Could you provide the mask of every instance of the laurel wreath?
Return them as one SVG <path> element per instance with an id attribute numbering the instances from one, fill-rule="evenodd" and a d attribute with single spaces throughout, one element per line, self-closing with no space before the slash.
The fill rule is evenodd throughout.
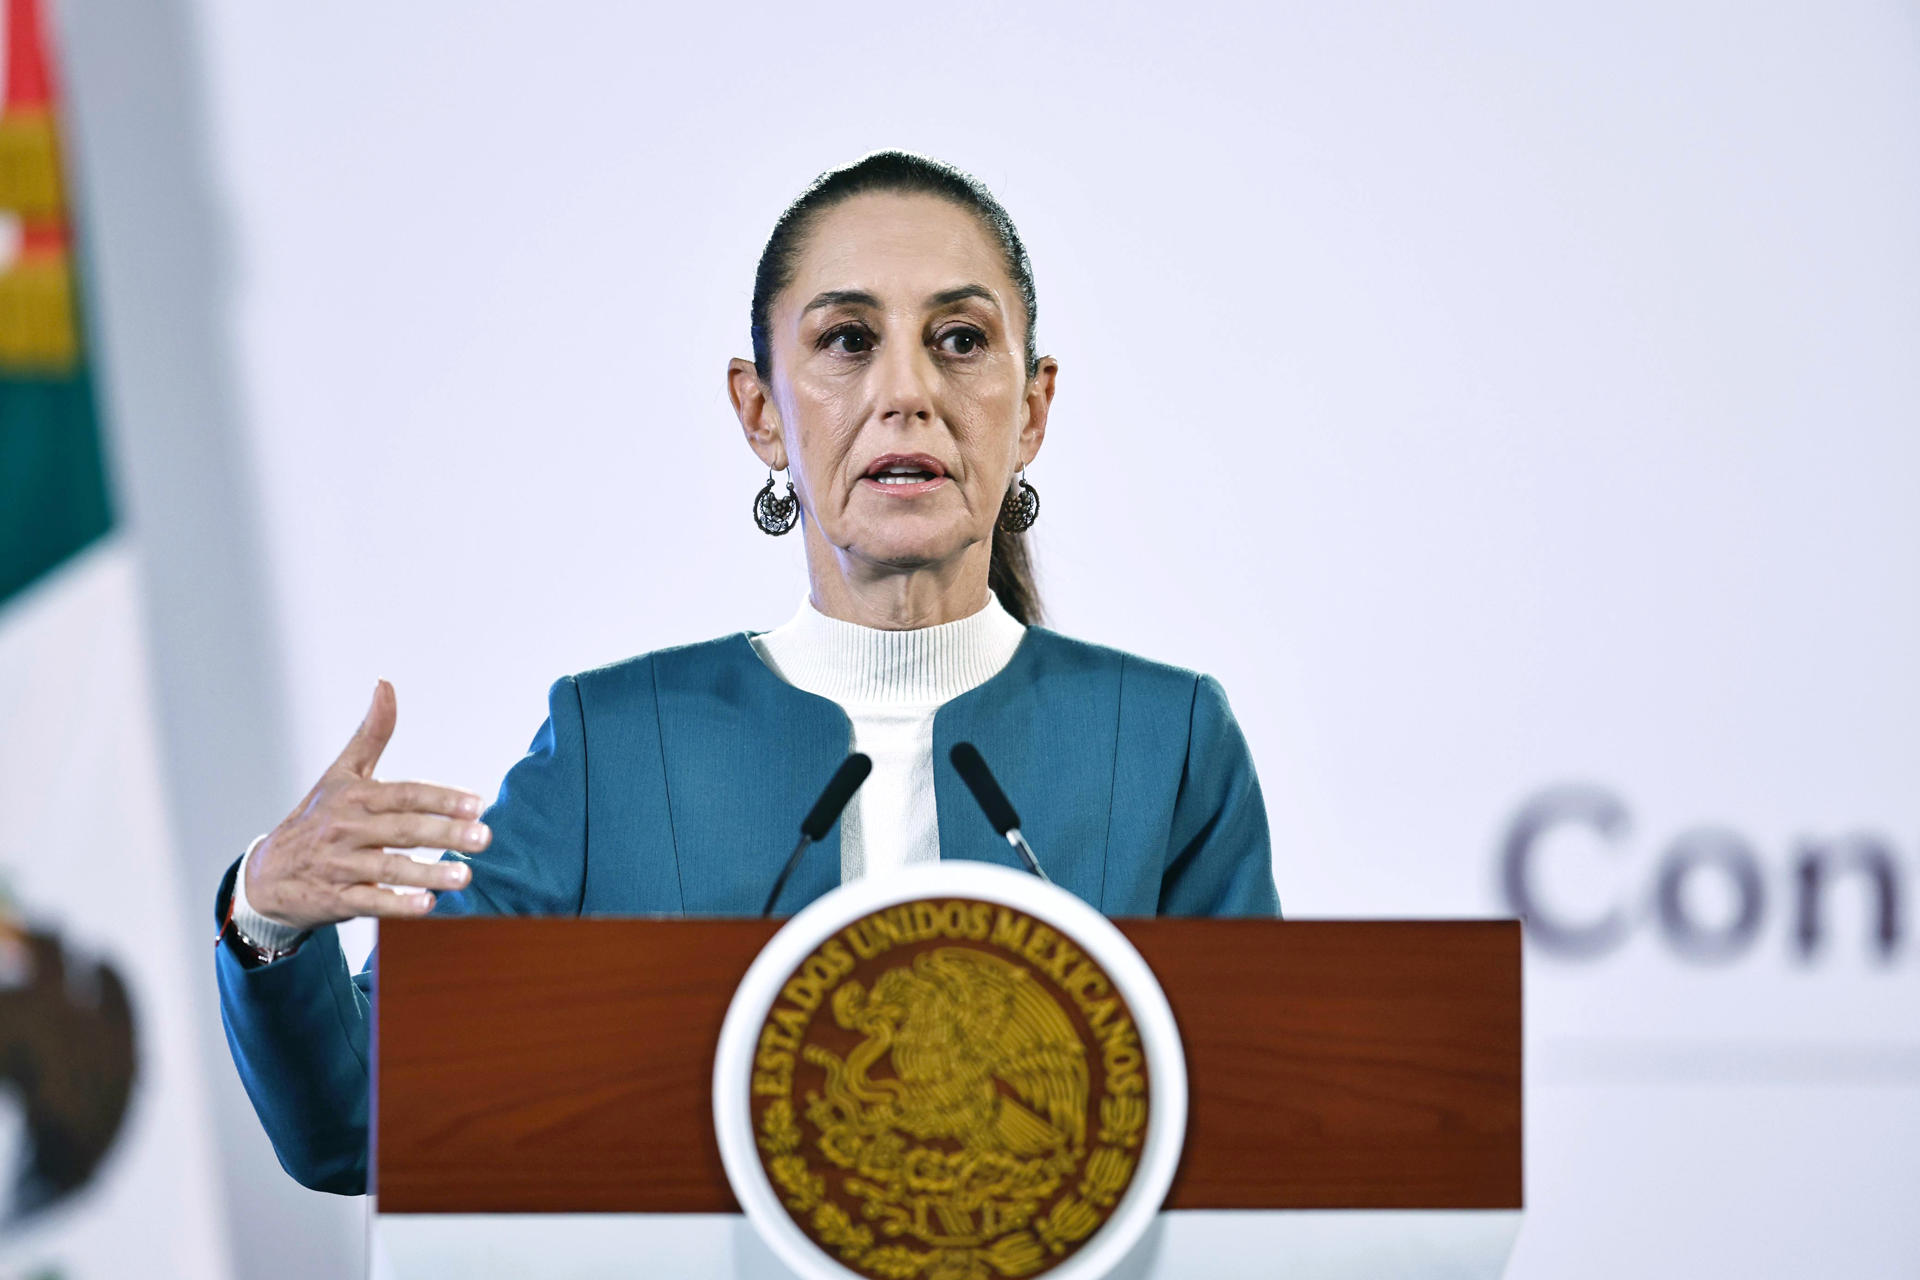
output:
<path id="1" fill-rule="evenodd" d="M 1147 1113 L 1145 1097 L 1108 1095 L 1101 1101 L 1098 1143 L 1088 1156 L 1077 1185 L 1031 1227 L 1021 1226 L 982 1246 L 919 1249 L 902 1243 L 878 1243 L 873 1228 L 855 1221 L 842 1207 L 827 1198 L 826 1176 L 814 1171 L 800 1152 L 804 1137 L 789 1099 L 771 1101 L 762 1112 L 757 1141 L 767 1154 L 767 1167 L 789 1210 L 812 1226 L 815 1238 L 849 1265 L 881 1280 L 990 1280 L 1028 1275 L 1089 1237 L 1132 1178 Z M 906 1216 L 879 1185 L 850 1173 L 842 1184 L 862 1202 L 862 1215 L 893 1235 L 905 1229 Z M 1036 1201 L 1057 1187 L 1057 1178 L 1025 1187 Z M 850 1165 L 849 1153 L 841 1153 L 835 1164 Z"/>

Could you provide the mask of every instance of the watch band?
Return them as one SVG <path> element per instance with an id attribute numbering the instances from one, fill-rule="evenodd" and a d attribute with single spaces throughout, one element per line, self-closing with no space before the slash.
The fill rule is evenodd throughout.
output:
<path id="1" fill-rule="evenodd" d="M 287 944 L 279 946 L 266 945 L 248 936 L 235 919 L 235 909 L 238 899 L 237 878 L 243 871 L 247 859 L 267 836 L 263 834 L 254 839 L 245 852 L 228 869 L 216 898 L 216 915 L 219 925 L 215 940 L 216 945 L 226 945 L 247 968 L 262 967 L 292 955 L 305 943 L 309 933 L 303 932 Z"/>

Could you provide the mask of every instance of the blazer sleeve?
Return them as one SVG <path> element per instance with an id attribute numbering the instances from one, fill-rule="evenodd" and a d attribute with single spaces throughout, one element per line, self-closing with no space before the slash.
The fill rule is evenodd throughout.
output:
<path id="1" fill-rule="evenodd" d="M 1191 707 L 1187 757 L 1176 801 L 1158 909 L 1163 916 L 1280 916 L 1280 906 L 1275 885 L 1266 810 L 1249 750 L 1219 682 L 1204 674 L 1196 679 Z"/>
<path id="2" fill-rule="evenodd" d="M 359 973 L 350 972 L 333 926 L 317 928 L 294 954 L 266 966 L 250 967 L 227 945 L 216 945 L 216 973 L 227 1040 L 244 1086 L 285 1170 L 310 1189 L 361 1195 L 367 1189 L 370 996 L 378 950 Z M 508 772 L 495 801 L 482 816 L 494 833 L 488 849 L 473 858 L 450 852 L 441 856 L 469 861 L 474 875 L 465 891 L 439 895 L 433 915 L 579 913 L 586 867 L 586 746 L 579 694 L 572 676 L 556 681 L 549 693 L 549 714 L 524 757 Z M 237 861 L 223 882 L 217 909 L 222 920 Z"/>

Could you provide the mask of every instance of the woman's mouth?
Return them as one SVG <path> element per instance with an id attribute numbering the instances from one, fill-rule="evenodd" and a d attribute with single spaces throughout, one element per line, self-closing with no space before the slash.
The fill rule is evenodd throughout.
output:
<path id="1" fill-rule="evenodd" d="M 897 497 L 909 497 L 937 490 L 947 482 L 945 468 L 937 460 L 925 455 L 890 455 L 874 460 L 861 479 L 862 486 Z"/>

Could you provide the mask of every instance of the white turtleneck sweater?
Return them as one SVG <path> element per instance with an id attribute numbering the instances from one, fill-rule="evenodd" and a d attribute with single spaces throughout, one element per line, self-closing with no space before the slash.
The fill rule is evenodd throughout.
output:
<path id="1" fill-rule="evenodd" d="M 840 817 L 842 882 L 940 858 L 933 769 L 933 719 L 941 704 L 985 682 L 1007 665 L 1026 630 L 990 593 L 986 607 L 956 622 L 910 630 L 877 629 L 829 618 L 804 600 L 792 620 L 750 640 L 763 662 L 790 684 L 838 703 L 852 720 L 850 748 L 872 758 L 873 771 Z"/>
<path id="2" fill-rule="evenodd" d="M 774 630 L 751 636 L 751 645 L 767 666 L 790 684 L 840 704 L 852 723 L 849 750 L 868 754 L 874 769 L 840 817 L 842 882 L 940 858 L 932 755 L 934 715 L 943 703 L 985 682 L 1008 664 L 1026 631 L 990 592 L 985 608 L 956 622 L 910 630 L 883 630 L 828 618 L 804 599 L 794 617 Z M 244 858 L 234 883 L 234 921 L 242 934 L 263 946 L 286 947 L 303 932 L 258 914 L 246 899 Z"/>

